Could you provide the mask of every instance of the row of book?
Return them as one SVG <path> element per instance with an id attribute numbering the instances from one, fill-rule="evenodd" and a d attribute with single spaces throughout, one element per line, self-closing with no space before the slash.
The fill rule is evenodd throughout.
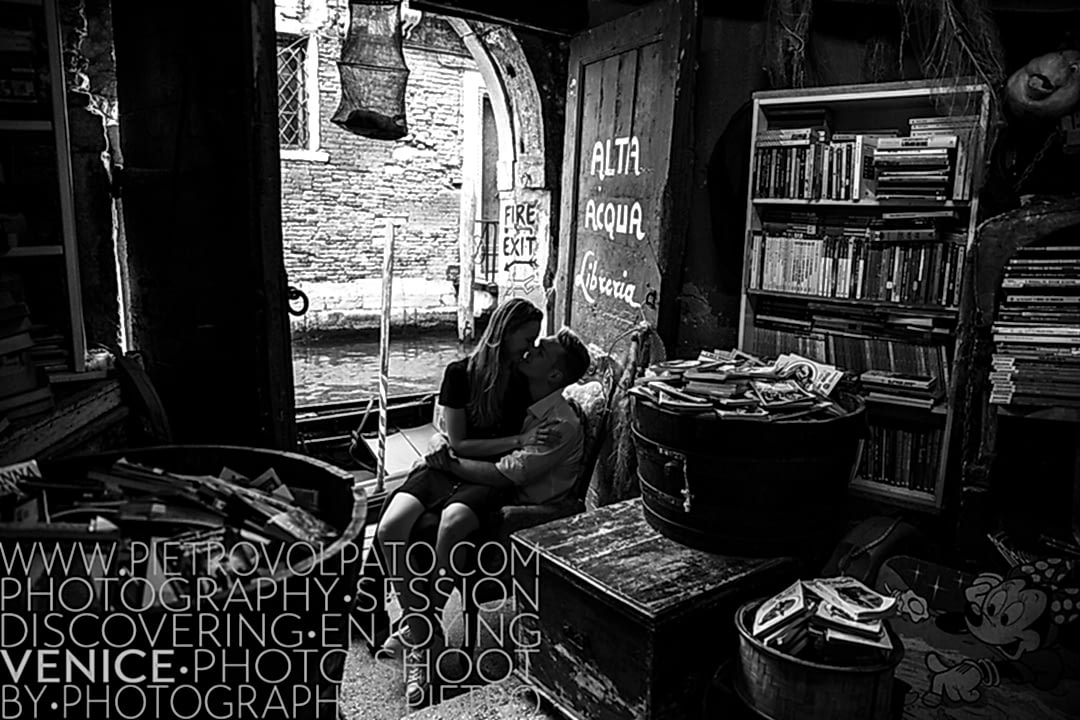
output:
<path id="1" fill-rule="evenodd" d="M 884 657 L 893 650 L 893 636 L 888 629 L 888 618 L 895 614 L 897 599 L 876 592 L 855 578 L 841 576 L 797 581 L 776 595 L 766 599 L 756 610 L 750 630 L 752 635 L 768 646 L 786 654 L 808 660 L 828 661 L 845 652 L 864 652 L 867 660 Z"/>
<path id="2" fill-rule="evenodd" d="M 747 289 L 791 293 L 824 297 L 887 302 L 908 305 L 956 306 L 958 300 L 965 250 L 961 242 L 881 242 L 853 237 L 801 237 L 797 235 L 771 235 L 755 232 L 751 234 Z"/>
<path id="3" fill-rule="evenodd" d="M 673 360 L 652 365 L 630 390 L 632 395 L 674 412 L 709 413 L 721 418 L 732 417 L 773 421 L 814 418 L 843 415 L 846 411 L 828 398 L 844 375 L 837 368 L 794 354 L 782 355 L 769 364 L 754 356 L 735 350 L 703 351 L 696 360 Z"/>
<path id="4" fill-rule="evenodd" d="M 864 443 L 858 466 L 858 477 L 865 482 L 875 483 L 933 494 L 936 486 L 944 437 L 942 429 L 937 427 L 903 428 L 872 424 L 868 441 Z"/>
<path id="5" fill-rule="evenodd" d="M 993 326 L 994 354 L 992 360 L 990 403 L 1003 405 L 1052 406 L 1080 408 L 1080 245 L 1063 240 L 1023 247 L 1006 263 L 1002 285 L 1004 295 L 997 312 Z"/>
<path id="6" fill-rule="evenodd" d="M 941 378 L 942 387 L 947 387 L 949 379 L 948 349 L 945 344 L 919 343 L 877 335 L 869 327 L 862 333 L 836 332 L 816 327 L 816 321 L 811 320 L 807 327 L 784 325 L 784 318 L 774 323 L 770 315 L 754 319 L 762 325 L 747 329 L 747 352 L 767 357 L 793 352 L 801 354 L 821 362 L 830 363 L 857 374 L 870 370 L 889 371 L 906 375 Z"/>
<path id="7" fill-rule="evenodd" d="M 955 118 L 911 118 L 908 137 L 897 137 L 894 130 L 854 133 L 830 132 L 824 127 L 772 128 L 759 132 L 756 138 L 751 182 L 754 198 L 851 201 L 870 200 L 969 200 L 973 164 L 970 157 L 977 123 L 973 115 Z"/>
<path id="8" fill-rule="evenodd" d="M 836 133 L 830 138 L 826 130 L 807 127 L 802 128 L 761 131 L 756 139 L 752 181 L 755 198 L 773 198 L 818 200 L 822 199 L 854 201 L 873 196 L 864 180 L 864 171 L 872 167 L 872 146 L 865 142 L 867 135 L 844 136 Z"/>
<path id="9" fill-rule="evenodd" d="M 785 235 L 793 237 L 823 238 L 840 236 L 885 242 L 931 241 L 964 234 L 964 228 L 957 225 L 959 218 L 956 211 L 949 209 L 885 210 L 870 215 L 847 212 L 842 213 L 794 209 L 787 207 L 770 207 L 760 213 L 760 231 L 768 235 Z"/>

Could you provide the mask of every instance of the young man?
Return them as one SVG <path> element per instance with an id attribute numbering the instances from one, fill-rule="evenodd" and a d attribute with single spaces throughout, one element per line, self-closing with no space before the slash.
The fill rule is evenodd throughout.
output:
<path id="1" fill-rule="evenodd" d="M 446 445 L 425 457 L 429 470 L 447 473 L 459 482 L 483 485 L 503 490 L 508 502 L 516 504 L 542 504 L 559 500 L 572 490 L 577 478 L 582 457 L 583 433 L 577 416 L 561 393 L 563 388 L 578 381 L 588 369 L 590 358 L 584 343 L 570 330 L 563 328 L 556 335 L 540 339 L 534 348 L 528 351 L 519 366 L 519 371 L 527 380 L 532 401 L 522 427 L 522 433 L 544 423 L 557 422 L 558 441 L 550 444 L 528 446 L 515 450 L 493 462 L 456 457 Z M 436 543 L 437 581 L 444 589 L 447 581 L 453 581 L 450 554 L 457 543 L 464 540 L 480 527 L 481 519 L 466 505 L 452 502 L 442 513 Z M 409 704 L 416 705 L 423 701 L 429 686 L 423 652 L 418 648 L 412 648 L 407 665 L 406 694 Z M 423 638 L 426 632 L 421 619 L 413 614 L 408 625 L 411 638 Z M 443 589 L 433 593 L 438 598 L 449 594 Z"/>
<path id="2" fill-rule="evenodd" d="M 535 347 L 527 352 L 519 367 L 519 372 L 526 378 L 533 403 L 529 406 L 523 426 L 522 432 L 548 421 L 555 421 L 560 439 L 555 444 L 527 446 L 514 451 L 493 462 L 455 457 L 446 446 L 425 457 L 428 467 L 446 472 L 463 481 L 502 488 L 508 491 L 516 504 L 542 504 L 558 500 L 573 488 L 581 459 L 583 436 L 577 416 L 561 393 L 563 388 L 579 380 L 587 370 L 590 362 L 588 351 L 580 339 L 570 329 L 563 329 L 554 336 L 540 339 Z"/>

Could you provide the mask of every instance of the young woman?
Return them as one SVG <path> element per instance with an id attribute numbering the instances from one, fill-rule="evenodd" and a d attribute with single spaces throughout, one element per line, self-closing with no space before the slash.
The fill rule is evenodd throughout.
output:
<path id="1" fill-rule="evenodd" d="M 553 424 L 545 424 L 525 434 L 520 431 L 531 401 L 527 384 L 515 369 L 524 355 L 534 345 L 541 328 L 542 312 L 524 299 L 511 299 L 497 307 L 473 352 L 466 358 L 450 363 L 445 370 L 436 411 L 436 425 L 455 454 L 472 458 L 495 458 L 523 446 L 555 442 L 558 438 Z M 435 549 L 435 562 L 441 576 L 450 571 L 449 555 L 454 545 L 477 529 L 480 519 L 503 504 L 503 493 L 495 488 L 460 482 L 448 474 L 421 466 L 414 468 L 400 489 L 393 495 L 380 520 L 375 536 L 381 544 L 388 575 L 404 612 L 411 647 L 437 634 L 438 623 L 430 618 L 441 605 L 439 593 L 431 587 L 428 598 L 417 594 L 410 565 L 427 565 L 423 553 L 407 553 L 414 525 L 425 511 L 440 514 Z M 406 686 L 410 705 L 421 701 L 427 685 L 426 678 L 410 676 Z M 417 662 L 410 662 L 410 668 L 421 667 Z"/>

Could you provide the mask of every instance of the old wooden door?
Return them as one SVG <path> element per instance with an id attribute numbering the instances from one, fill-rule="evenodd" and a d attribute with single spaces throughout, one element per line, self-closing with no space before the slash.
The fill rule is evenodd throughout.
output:
<path id="1" fill-rule="evenodd" d="M 556 281 L 555 320 L 576 329 L 585 339 L 607 349 L 642 320 L 657 328 L 668 347 L 672 349 L 678 324 L 678 302 L 692 173 L 692 111 L 693 69 L 697 54 L 698 9 L 696 0 L 663 0 L 575 37 L 571 44 L 568 84 L 559 243 L 559 273 Z"/>

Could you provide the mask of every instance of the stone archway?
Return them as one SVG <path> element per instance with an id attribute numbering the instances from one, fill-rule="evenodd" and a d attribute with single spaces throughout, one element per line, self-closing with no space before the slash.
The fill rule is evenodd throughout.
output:
<path id="1" fill-rule="evenodd" d="M 540 93 L 521 45 L 510 28 L 448 17 L 447 21 L 460 37 L 476 63 L 489 95 L 498 135 L 497 184 L 500 204 L 497 283 L 500 289 L 500 298 L 525 297 L 544 309 L 547 304 L 543 279 L 552 245 L 550 193 L 545 168 L 545 144 Z"/>

